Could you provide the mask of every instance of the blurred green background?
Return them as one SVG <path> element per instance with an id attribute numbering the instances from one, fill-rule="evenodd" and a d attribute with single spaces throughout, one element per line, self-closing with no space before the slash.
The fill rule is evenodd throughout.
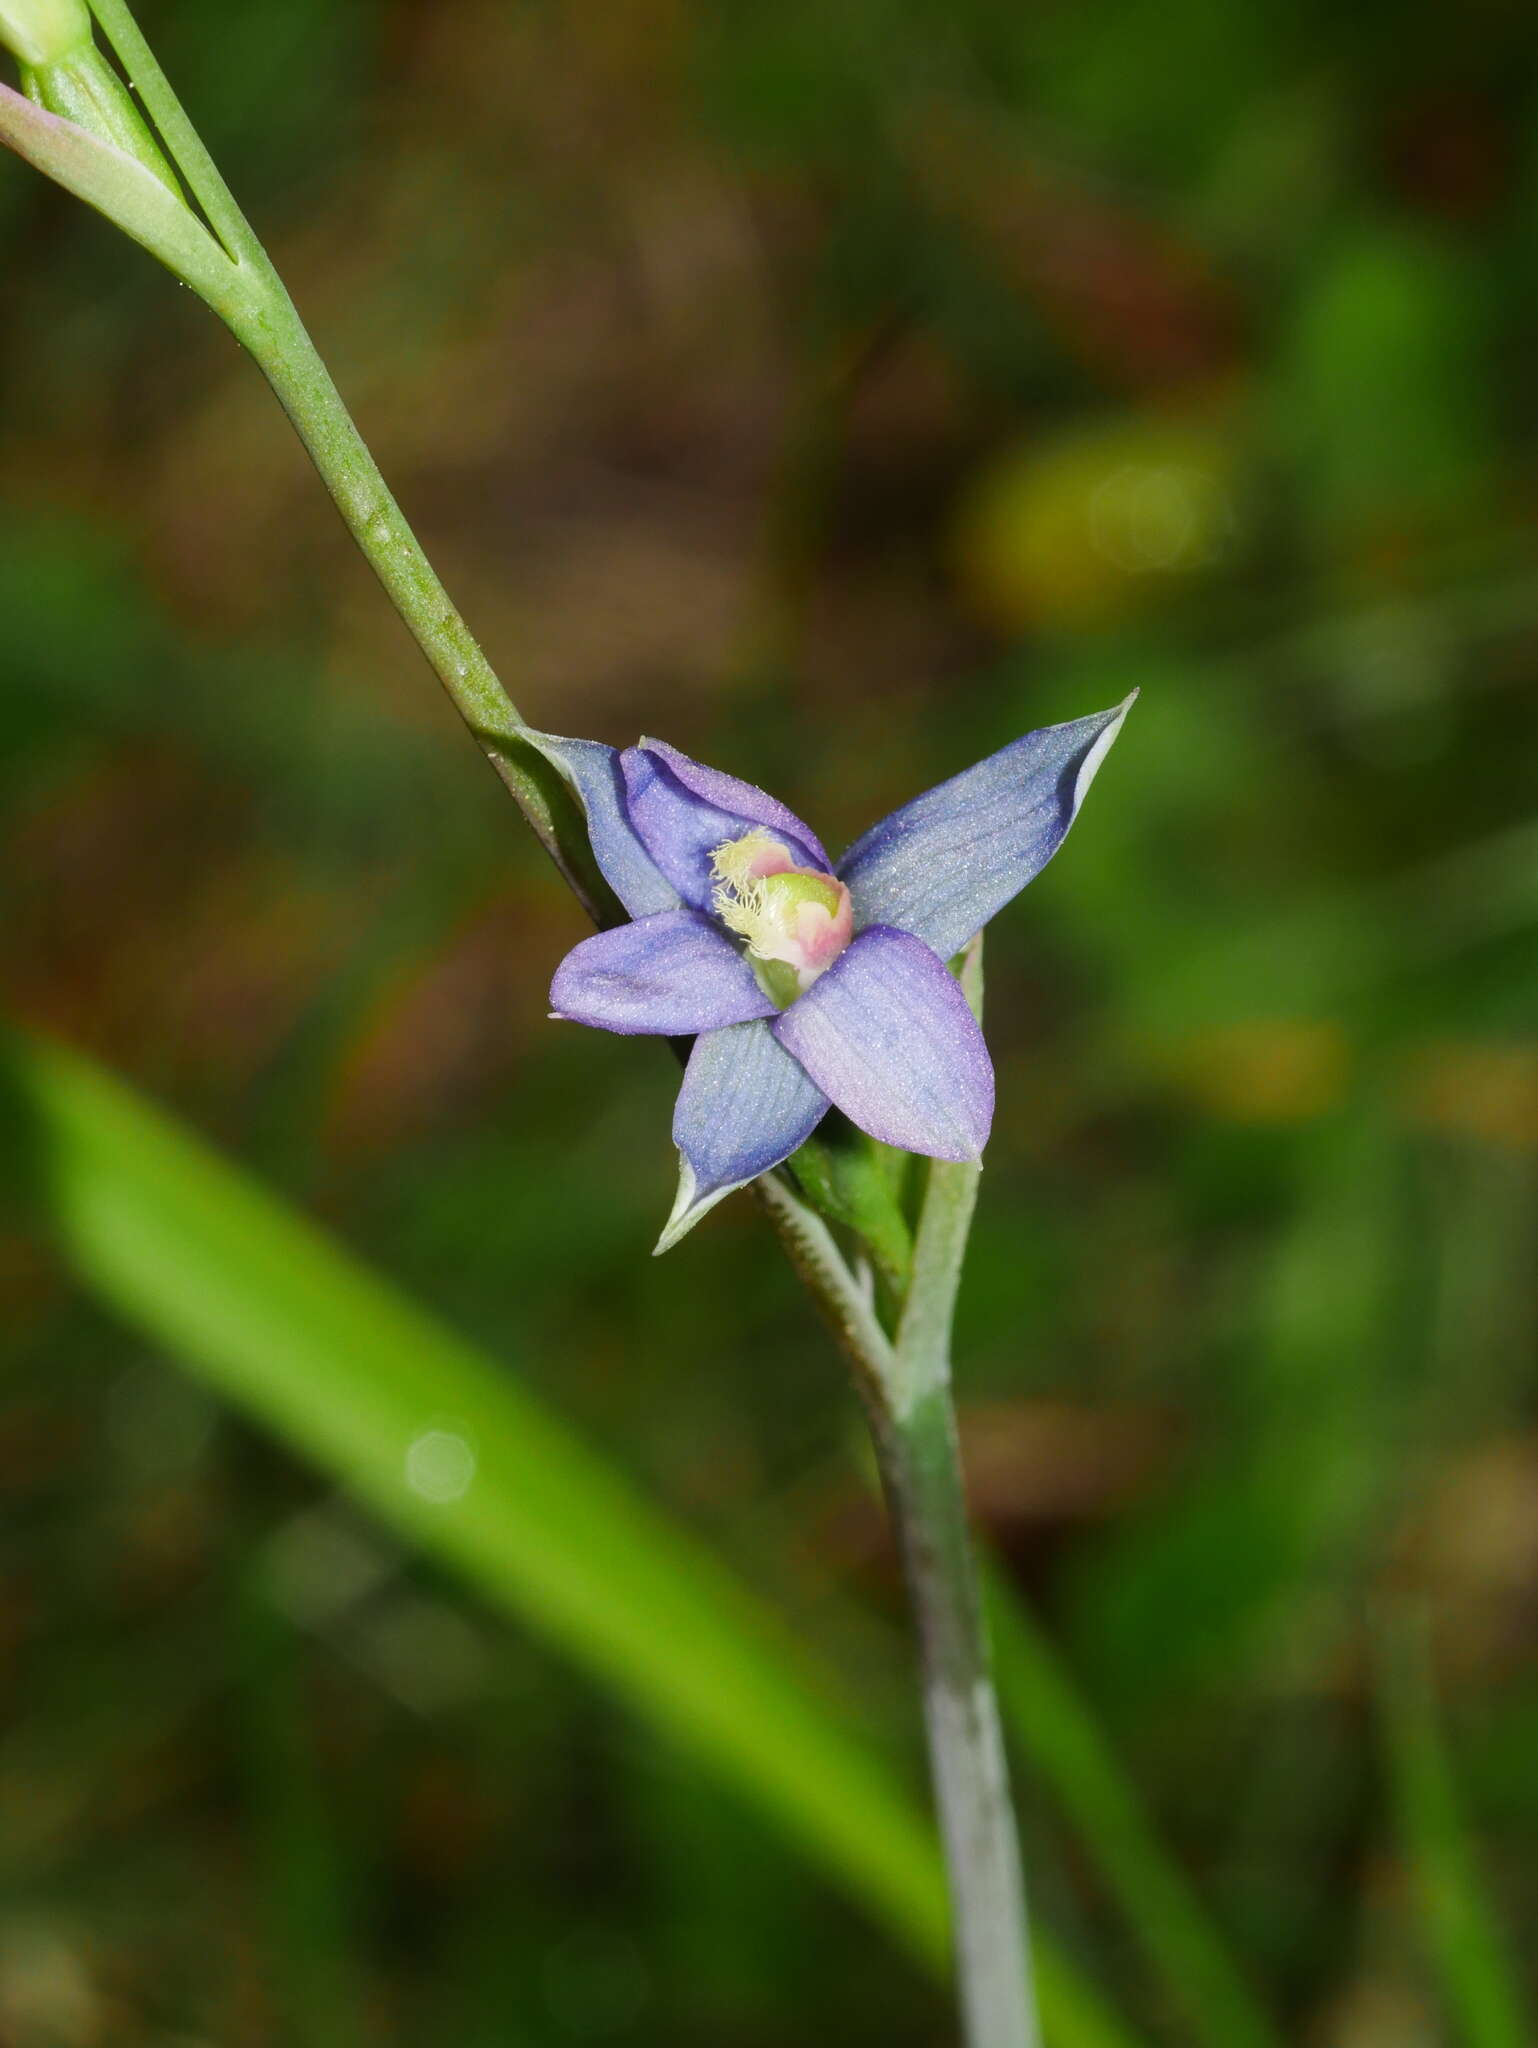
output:
<path id="1" fill-rule="evenodd" d="M 1001 1094 L 957 1337 L 976 1515 L 1277 2034 L 1312 2048 L 1522 2041 L 1491 1941 L 1538 1953 L 1538 708 L 1538 166 L 1529 10 L 1314 5 L 983 0 L 528 0 L 144 0 L 140 20 L 268 245 L 435 562 L 532 722 L 621 744 L 644 729 L 776 790 L 832 843 L 1027 728 L 1144 694 L 1068 848 L 990 934 L 989 1009 Z M 874 1751 L 920 1782 L 901 1595 L 843 1373 L 749 1199 L 734 1198 L 663 1262 L 646 1256 L 672 1195 L 671 1066 L 660 1050 L 545 1023 L 547 977 L 584 926 L 361 564 L 256 371 L 192 297 L 80 206 L 9 158 L 0 164 L 0 946 L 10 1012 L 123 1075 L 483 1347 L 756 1586 L 839 1682 Z M 946 1992 L 707 1766 L 223 1404 L 147 1331 L 77 1283 L 15 1145 L 0 1212 L 0 2038 L 11 2048 L 947 2042 Z M 1032 1753 L 1030 1684 L 1012 1706 L 1033 1889 L 1042 1919 L 1145 2043 L 1200 2038 L 1106 1872 L 1109 1838 Z M 1384 1701 L 1384 1648 L 1421 1632 L 1430 1654 Z"/>

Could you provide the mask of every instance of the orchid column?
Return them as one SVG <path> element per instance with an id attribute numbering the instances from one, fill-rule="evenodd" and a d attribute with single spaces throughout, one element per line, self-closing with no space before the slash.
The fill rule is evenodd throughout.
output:
<path id="1" fill-rule="evenodd" d="M 968 2048 L 1035 2048 L 1039 2040 L 1019 1860 L 967 1524 L 950 1383 L 950 1325 L 994 1100 L 994 1075 L 981 1028 L 981 929 L 1056 853 L 1122 724 L 1128 704 L 1026 735 L 892 813 L 834 861 L 810 827 L 765 791 L 650 739 L 626 750 L 529 730 L 453 606 L 357 432 L 281 281 L 119 0 L 0 0 L 0 41 L 20 66 L 21 94 L 0 84 L 0 139 L 150 250 L 214 309 L 257 361 L 296 428 L 355 540 L 481 747 L 600 931 L 567 955 L 550 991 L 555 1016 L 626 1034 L 692 1039 L 673 1124 L 680 1177 L 657 1251 L 674 1248 L 721 1199 L 751 1183 L 848 1356 L 869 1415 L 918 1623 L 930 1754 L 954 1909 L 960 1993 Z M 93 15 L 139 98 L 93 40 Z"/>

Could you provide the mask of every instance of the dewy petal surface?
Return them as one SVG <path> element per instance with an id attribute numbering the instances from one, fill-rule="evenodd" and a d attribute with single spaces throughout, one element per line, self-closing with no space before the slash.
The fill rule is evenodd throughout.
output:
<path id="1" fill-rule="evenodd" d="M 766 1022 L 756 1020 L 700 1035 L 691 1053 L 675 1109 L 673 1133 L 680 1155 L 680 1184 L 674 1208 L 656 1250 L 669 1250 L 722 1197 L 784 1160 L 805 1141 L 827 1110 L 828 1100 L 793 1057 L 780 1046 Z"/>
<path id="2" fill-rule="evenodd" d="M 564 738 L 529 730 L 522 735 L 561 772 L 576 790 L 586 817 L 590 842 L 602 873 L 633 919 L 680 906 L 679 893 L 658 869 L 628 819 L 619 751 L 596 741 Z"/>
<path id="3" fill-rule="evenodd" d="M 1114 709 L 1030 733 L 894 812 L 861 837 L 843 857 L 836 871 L 852 892 L 857 930 L 883 924 L 913 934 L 945 960 L 953 956 L 1048 862 L 1062 842 L 1137 693 Z"/>
<path id="4" fill-rule="evenodd" d="M 771 1031 L 830 1099 L 860 1128 L 888 1144 L 941 1159 L 960 1160 L 979 1157 L 992 1125 L 994 1074 L 985 1042 L 960 986 L 934 951 L 908 933 L 878 925 L 863 932 L 813 986 L 774 1021 Z"/>
<path id="5" fill-rule="evenodd" d="M 701 910 L 710 908 L 714 888 L 710 855 L 721 843 L 737 839 L 757 825 L 788 845 L 794 864 L 827 873 L 830 859 L 815 836 L 795 815 L 759 788 L 693 761 L 663 743 L 644 739 L 640 746 L 626 750 L 621 759 L 627 817 L 656 866 L 687 903 Z"/>
<path id="6" fill-rule="evenodd" d="M 554 1015 L 622 1034 L 684 1035 L 710 1030 L 775 1013 L 746 962 L 720 930 L 694 911 L 683 909 L 652 914 L 583 941 L 560 963 L 550 989 Z"/>

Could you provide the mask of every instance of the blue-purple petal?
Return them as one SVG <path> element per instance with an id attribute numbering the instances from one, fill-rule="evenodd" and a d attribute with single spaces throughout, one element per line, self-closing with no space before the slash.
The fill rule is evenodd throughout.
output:
<path id="1" fill-rule="evenodd" d="M 861 837 L 839 862 L 838 873 L 851 891 L 857 930 L 882 924 L 913 934 L 944 959 L 953 956 L 1044 866 L 1060 846 L 1136 695 L 1135 691 L 1117 708 L 1031 733 L 895 811 Z"/>
<path id="2" fill-rule="evenodd" d="M 784 806 L 758 788 L 695 762 L 664 743 L 647 739 L 621 756 L 627 815 L 651 859 L 687 904 L 708 910 L 714 890 L 710 855 L 722 844 L 761 826 L 786 844 L 798 865 L 828 872 L 830 860 L 814 834 Z"/>
<path id="3" fill-rule="evenodd" d="M 892 1146 L 942 1159 L 976 1159 L 991 1129 L 994 1098 L 993 1070 L 985 1041 L 960 986 L 934 951 L 905 932 L 877 925 L 858 936 L 843 955 L 769 1027 L 822 1091 L 861 1129 Z"/>
<path id="4" fill-rule="evenodd" d="M 773 1014 L 774 1008 L 741 955 L 719 929 L 692 910 L 680 909 L 653 914 L 584 940 L 563 959 L 550 988 L 553 1015 L 622 1034 L 687 1035 Z"/>
<path id="5" fill-rule="evenodd" d="M 680 1154 L 679 1195 L 656 1250 L 667 1251 L 723 1196 L 782 1162 L 805 1141 L 827 1110 L 827 1099 L 792 1056 L 781 1048 L 766 1022 L 756 1021 L 714 1031 L 696 1039 L 676 1104 L 672 1131 Z"/>
<path id="6" fill-rule="evenodd" d="M 599 868 L 632 918 L 679 907 L 679 894 L 658 869 L 629 822 L 618 750 L 596 741 L 564 738 L 528 730 L 522 735 L 559 770 L 576 791 L 585 814 L 590 842 Z"/>

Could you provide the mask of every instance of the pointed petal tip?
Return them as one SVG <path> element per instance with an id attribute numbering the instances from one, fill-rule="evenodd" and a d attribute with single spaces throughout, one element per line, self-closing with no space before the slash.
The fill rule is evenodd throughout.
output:
<path id="1" fill-rule="evenodd" d="M 1094 779 L 1139 692 L 1134 687 L 1118 705 L 1028 733 L 888 815 L 858 839 L 838 862 L 837 873 L 852 893 L 857 929 L 866 930 L 882 924 L 910 933 L 946 960 L 956 953 L 1045 866 L 1063 842 Z"/>
<path id="2" fill-rule="evenodd" d="M 711 1209 L 733 1190 L 733 1186 L 726 1186 L 699 1197 L 696 1176 L 685 1158 L 680 1154 L 679 1184 L 673 1208 L 652 1253 L 652 1257 L 659 1257 L 676 1246 Z"/>
<path id="3" fill-rule="evenodd" d="M 1097 737 L 1080 765 L 1074 786 L 1073 812 L 1075 816 L 1100 768 L 1118 736 L 1132 705 L 1140 694 L 1140 686 L 1135 686 L 1115 709 L 1103 730 Z"/>

